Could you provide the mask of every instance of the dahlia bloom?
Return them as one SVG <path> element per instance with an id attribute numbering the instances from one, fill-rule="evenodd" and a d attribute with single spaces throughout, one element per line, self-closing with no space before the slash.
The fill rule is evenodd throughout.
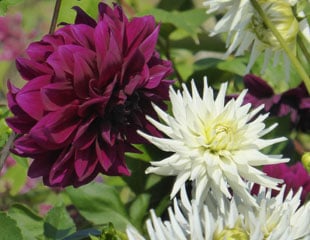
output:
<path id="1" fill-rule="evenodd" d="M 169 220 L 163 220 L 155 215 L 154 211 L 151 209 L 151 218 L 146 221 L 147 231 L 150 240 L 171 240 L 176 239 L 180 240 L 195 239 L 207 240 L 211 239 L 218 240 L 228 239 L 249 240 L 249 239 L 258 240 L 264 239 L 269 240 L 285 240 L 310 239 L 310 233 L 309 225 L 310 217 L 310 203 L 299 207 L 299 203 L 300 191 L 295 195 L 290 194 L 287 198 L 283 198 L 284 186 L 276 197 L 270 197 L 270 190 L 262 189 L 256 200 L 259 204 L 259 208 L 252 208 L 241 204 L 237 198 L 233 198 L 230 202 L 226 199 L 227 210 L 223 213 L 218 211 L 211 206 L 206 204 L 200 207 L 196 200 L 189 201 L 185 193 L 180 201 L 174 200 L 173 210 L 170 206 L 168 210 L 169 216 Z M 145 238 L 135 229 L 130 225 L 126 231 L 129 240 L 145 240 Z"/>
<path id="2" fill-rule="evenodd" d="M 286 195 L 292 190 L 294 194 L 298 192 L 300 188 L 302 188 L 301 199 L 302 202 L 305 202 L 306 199 L 308 194 L 310 194 L 310 176 L 306 170 L 300 162 L 297 162 L 297 163 L 291 166 L 288 165 L 283 163 L 274 165 L 264 166 L 262 170 L 269 176 L 281 179 L 283 179 L 286 186 L 284 196 L 288 196 Z M 275 190 L 272 191 L 272 196 L 276 196 L 279 192 Z M 258 186 L 254 186 L 253 188 L 254 192 L 252 190 L 253 194 L 257 192 L 256 188 L 258 188 Z"/>
<path id="3" fill-rule="evenodd" d="M 237 56 L 244 55 L 246 51 L 250 49 L 250 57 L 246 72 L 249 72 L 257 58 L 264 53 L 264 65 L 262 71 L 263 71 L 273 56 L 275 65 L 281 56 L 283 57 L 287 72 L 286 73 L 287 77 L 290 67 L 290 62 L 288 57 L 279 42 L 275 37 L 271 30 L 266 27 L 263 21 L 249 0 L 207 0 L 203 3 L 208 8 L 207 13 L 224 12 L 224 16 L 218 21 L 211 33 L 213 35 L 223 33 L 227 33 L 226 46 L 228 48 L 226 54 L 227 56 L 233 53 Z M 283 38 L 294 55 L 296 55 L 297 36 L 300 31 L 303 35 L 305 40 L 309 45 L 310 41 L 309 33 L 310 28 L 303 12 L 296 13 L 301 21 L 297 20 L 292 9 L 296 5 L 297 1 L 283 0 L 257 0 L 259 4 L 268 18 Z"/>
<path id="4" fill-rule="evenodd" d="M 251 103 L 255 107 L 259 106 L 264 104 L 264 112 L 270 112 L 271 115 L 280 117 L 285 116 L 289 114 L 292 125 L 304 131 L 310 131 L 310 98 L 305 86 L 302 82 L 298 87 L 290 89 L 280 94 L 276 94 L 266 81 L 257 76 L 251 74 L 247 74 L 243 79 L 245 87 L 248 89 L 248 93 L 246 95 L 244 99 L 244 103 Z"/>
<path id="5" fill-rule="evenodd" d="M 164 108 L 164 100 L 168 100 L 168 89 L 172 81 L 165 79 L 172 72 L 171 63 L 161 59 L 155 49 L 159 28 L 155 23 L 154 17 L 148 16 L 133 18 L 130 22 L 117 4 L 112 8 L 103 3 L 99 3 L 99 18 L 97 22 L 79 8 L 75 7 L 77 14 L 74 24 L 64 25 L 53 34 L 44 36 L 42 40 L 31 44 L 27 50 L 28 58 L 18 58 L 16 64 L 21 75 L 27 82 L 23 88 L 19 89 L 9 83 L 8 104 L 14 116 L 7 119 L 8 125 L 21 136 L 15 141 L 12 151 L 21 156 L 33 158 L 28 173 L 30 177 L 42 177 L 45 185 L 64 187 L 69 185 L 78 186 L 90 182 L 99 173 L 110 175 L 130 175 L 124 156 L 125 151 L 137 151 L 131 144 L 140 143 L 144 141 L 135 131 L 141 129 L 159 137 L 159 133 L 145 118 L 145 114 L 155 117 L 155 112 L 152 106 L 151 101 Z"/>
<path id="6" fill-rule="evenodd" d="M 171 156 L 160 161 L 153 161 L 146 172 L 169 176 L 178 176 L 171 193 L 171 199 L 188 179 L 194 183 L 195 199 L 202 202 L 205 196 L 209 194 L 209 189 L 216 197 L 218 202 L 222 207 L 223 194 L 231 199 L 230 189 L 250 205 L 256 205 L 254 198 L 250 194 L 245 180 L 273 188 L 282 181 L 271 177 L 254 167 L 269 164 L 274 164 L 289 161 L 280 157 L 263 154 L 260 150 L 266 147 L 285 140 L 284 136 L 273 139 L 260 138 L 276 127 L 276 124 L 266 128 L 263 122 L 269 114 L 260 115 L 253 119 L 264 106 L 249 112 L 251 104 L 242 105 L 246 90 L 242 92 L 236 100 L 232 99 L 225 105 L 225 94 L 228 83 L 222 84 L 216 99 L 212 88 L 208 86 L 205 78 L 202 97 L 200 97 L 193 80 L 191 95 L 187 88 L 183 85 L 183 92 L 176 92 L 170 87 L 170 94 L 173 116 L 171 116 L 158 107 L 154 108 L 163 122 L 162 123 L 148 116 L 148 120 L 161 131 L 166 134 L 167 138 L 155 137 L 139 131 L 141 135 L 163 151 L 172 152 Z"/>

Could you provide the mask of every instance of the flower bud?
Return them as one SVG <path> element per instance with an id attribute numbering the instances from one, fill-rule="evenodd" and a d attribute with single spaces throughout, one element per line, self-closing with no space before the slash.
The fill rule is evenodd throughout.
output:
<path id="1" fill-rule="evenodd" d="M 304 167 L 307 171 L 309 174 L 310 172 L 310 152 L 305 152 L 307 153 L 304 153 L 301 160 Z"/>
<path id="2" fill-rule="evenodd" d="M 291 5 L 287 1 L 271 0 L 259 0 L 258 2 L 268 18 L 275 27 L 287 44 L 293 48 L 295 48 L 295 43 L 299 28 L 298 22 L 295 17 L 292 10 Z M 281 48 L 281 46 L 279 42 L 272 32 L 265 24 L 263 20 L 259 14 L 255 12 L 252 18 L 252 30 L 260 41 L 277 50 Z"/>

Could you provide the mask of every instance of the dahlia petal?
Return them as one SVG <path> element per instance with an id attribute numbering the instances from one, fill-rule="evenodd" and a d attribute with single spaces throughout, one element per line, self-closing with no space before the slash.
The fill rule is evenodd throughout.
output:
<path id="1" fill-rule="evenodd" d="M 41 92 L 41 96 L 42 102 L 44 106 L 44 109 L 48 111 L 56 111 L 67 105 L 71 103 L 75 100 L 76 97 L 73 90 L 72 85 L 68 82 L 55 82 L 57 83 L 52 83 L 42 87 Z"/>
<path id="2" fill-rule="evenodd" d="M 77 106 L 70 106 L 55 112 L 51 112 L 44 116 L 30 131 L 30 135 L 38 144 L 43 146 L 47 149 L 58 149 L 67 145 L 72 139 L 73 134 L 75 133 L 80 121 L 77 115 Z"/>
<path id="3" fill-rule="evenodd" d="M 111 131 L 112 130 L 111 126 L 112 127 L 110 122 L 105 122 L 101 124 L 101 135 L 103 139 L 109 146 L 113 146 L 115 144 L 116 138 L 116 134 Z"/>
<path id="4" fill-rule="evenodd" d="M 107 148 L 103 146 L 97 140 L 96 143 L 96 149 L 97 157 L 101 165 L 105 171 L 108 171 L 112 164 L 115 160 L 116 156 L 115 148 L 114 146 Z"/>
<path id="5" fill-rule="evenodd" d="M 79 7 L 77 6 L 75 6 L 71 9 L 74 9 L 77 13 L 75 20 L 75 24 L 85 24 L 89 26 L 94 28 L 97 24 L 95 20 L 91 17 L 84 11 Z"/>
<path id="6" fill-rule="evenodd" d="M 29 59 L 19 57 L 19 58 L 16 59 L 16 66 L 22 77 L 26 80 L 32 80 L 32 79 L 42 75 L 51 74 L 52 72 L 52 70 L 47 65 L 40 63 L 34 61 Z"/>
<path id="7" fill-rule="evenodd" d="M 155 21 L 154 17 L 150 16 L 145 16 L 141 18 L 133 18 L 128 24 L 126 29 L 126 33 L 128 45 L 128 51 L 134 51 L 139 48 L 140 45 L 143 41 L 145 39 L 152 33 L 157 31 L 156 29 L 154 32 L 155 26 Z"/>
<path id="8" fill-rule="evenodd" d="M 139 48 L 141 52 L 143 52 L 144 57 L 146 62 L 148 62 L 152 56 L 156 45 L 159 32 L 159 26 L 157 26 L 151 34 L 140 44 Z"/>
<path id="9" fill-rule="evenodd" d="M 82 46 L 89 49 L 95 50 L 95 46 L 93 37 L 94 33 L 94 28 L 87 25 L 70 25 L 70 28 L 72 32 L 73 36 L 78 43 Z"/>
<path id="10" fill-rule="evenodd" d="M 21 137 L 20 137 L 15 140 L 14 145 L 14 152 L 20 155 L 25 156 L 31 156 L 39 154 L 44 154 L 45 150 L 45 149 L 40 148 L 38 144 L 28 135 L 26 135 Z"/>
<path id="11" fill-rule="evenodd" d="M 97 65 L 99 73 L 101 77 L 99 80 L 99 86 L 105 85 L 106 82 L 119 71 L 120 67 L 122 64 L 122 55 L 120 51 L 119 45 L 119 39 L 116 39 L 114 35 L 112 35 L 107 25 L 103 22 L 99 22 L 95 30 L 95 44 L 97 55 L 97 60 L 98 64 Z M 106 39 L 105 43 L 102 42 L 102 39 Z"/>
<path id="12" fill-rule="evenodd" d="M 27 53 L 30 58 L 37 61 L 45 61 L 45 59 L 49 56 L 47 55 L 52 53 L 54 49 L 50 44 L 43 41 L 39 41 L 41 42 L 37 42 L 31 43 L 27 49 Z"/>
<path id="13" fill-rule="evenodd" d="M 53 164 L 49 173 L 48 180 L 50 185 L 53 186 L 57 186 L 64 187 L 70 184 L 72 181 L 74 173 L 74 169 L 73 165 L 74 161 L 74 151 L 72 147 L 71 148 L 67 150 L 66 148 L 64 149 L 57 159 Z"/>
<path id="14" fill-rule="evenodd" d="M 76 150 L 74 164 L 74 168 L 77 175 L 79 179 L 77 180 L 82 181 L 88 177 L 93 173 L 96 168 L 98 162 L 94 152 L 92 148 L 84 150 Z"/>
<path id="15" fill-rule="evenodd" d="M 78 53 L 74 54 L 74 66 L 73 83 L 76 95 L 80 98 L 85 99 L 89 96 L 88 86 L 89 82 L 89 80 L 94 78 L 94 76 L 92 68 L 89 64 L 85 59 L 90 59 L 89 56 L 82 55 L 82 54 Z"/>
<path id="16" fill-rule="evenodd" d="M 53 159 L 55 156 L 55 152 L 44 152 L 46 153 L 38 154 L 31 163 L 28 170 L 28 176 L 34 178 L 36 178 L 42 176 L 48 176 L 50 169 L 53 164 Z"/>
<path id="17" fill-rule="evenodd" d="M 8 125 L 15 133 L 20 134 L 24 134 L 29 132 L 32 127 L 36 124 L 36 120 L 35 120 L 27 115 L 28 114 L 24 114 L 20 113 L 18 116 L 7 118 L 6 121 Z"/>
<path id="18" fill-rule="evenodd" d="M 38 120 L 43 116 L 44 111 L 44 107 L 41 100 L 41 93 L 40 91 L 42 87 L 50 83 L 51 77 L 48 75 L 45 75 L 35 78 L 30 81 L 17 93 L 16 97 L 16 101 L 19 106 L 30 116 L 35 119 Z"/>
<path id="19" fill-rule="evenodd" d="M 244 81 L 245 87 L 249 89 L 250 90 L 248 90 L 250 94 L 258 98 L 267 97 L 274 95 L 273 89 L 264 81 L 260 78 L 256 76 L 251 74 L 247 74 L 244 78 Z"/>
<path id="20" fill-rule="evenodd" d="M 95 122 L 94 122 L 96 117 L 93 115 L 94 116 L 90 116 L 85 123 L 81 123 L 73 140 L 73 146 L 78 149 L 83 150 L 89 147 L 95 140 L 96 139 L 98 130 Z"/>

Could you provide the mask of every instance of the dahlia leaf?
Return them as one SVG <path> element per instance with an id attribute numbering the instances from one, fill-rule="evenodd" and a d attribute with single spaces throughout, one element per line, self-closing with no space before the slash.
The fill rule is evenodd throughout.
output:
<path id="1" fill-rule="evenodd" d="M 12 240 L 10 239 L 18 240 L 22 240 L 23 238 L 20 228 L 17 225 L 16 221 L 10 217 L 4 212 L 0 212 L 0 225 L 1 239 L 4 240 Z"/>
<path id="2" fill-rule="evenodd" d="M 66 193 L 67 192 L 72 202 L 77 208 L 83 217 L 95 224 L 103 224 L 107 223 L 112 222 L 115 227 L 120 230 L 124 230 L 128 224 L 130 224 L 129 218 L 126 210 L 124 205 L 121 201 L 118 193 L 114 187 L 109 186 L 102 183 L 95 183 L 95 182 L 79 188 L 78 189 L 70 187 L 66 189 Z"/>
<path id="3" fill-rule="evenodd" d="M 17 225 L 21 230 L 23 237 L 24 240 L 29 240 L 38 239 L 39 236 L 43 234 L 43 219 L 26 206 L 21 204 L 15 204 L 8 210 L 8 215 L 17 222 Z"/>
<path id="4" fill-rule="evenodd" d="M 145 219 L 146 214 L 147 216 L 148 209 L 150 202 L 151 197 L 150 194 L 141 194 L 137 196 L 130 206 L 129 210 L 129 214 L 132 221 L 137 229 L 142 230 L 141 228 Z"/>
<path id="5" fill-rule="evenodd" d="M 141 13 L 141 15 L 149 14 L 154 16 L 157 22 L 165 23 L 169 23 L 175 26 L 177 29 L 177 31 L 179 31 L 178 29 L 182 29 L 183 31 L 182 35 L 185 37 L 191 37 L 196 41 L 198 41 L 198 35 L 201 31 L 200 26 L 206 21 L 209 16 L 205 13 L 205 9 L 199 8 L 195 9 L 193 9 L 185 11 L 179 12 L 180 11 L 172 12 L 167 11 L 160 9 L 152 9 L 148 11 Z M 174 40 L 179 39 L 179 34 L 174 34 L 176 35 L 171 36 L 177 39 L 171 39 Z M 190 19 L 190 21 L 187 20 Z"/>
<path id="6" fill-rule="evenodd" d="M 14 5 L 19 3 L 23 1 L 24 0 L 0 0 L 0 15 L 4 15 L 7 12 L 8 8 L 10 5 Z"/>
<path id="7" fill-rule="evenodd" d="M 46 238 L 46 239 L 50 240 L 63 239 L 76 231 L 76 229 L 75 225 L 73 221 L 66 210 L 64 206 L 57 206 L 50 210 L 47 215 L 44 224 L 44 234 Z"/>
<path id="8" fill-rule="evenodd" d="M 14 196 L 18 194 L 25 184 L 27 179 L 27 168 L 18 163 L 13 166 L 7 170 L 4 176 L 1 177 L 1 180 L 10 184 L 10 194 Z"/>

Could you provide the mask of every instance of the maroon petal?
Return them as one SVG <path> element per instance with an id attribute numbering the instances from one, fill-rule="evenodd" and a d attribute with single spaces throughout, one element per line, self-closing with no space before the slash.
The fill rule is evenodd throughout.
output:
<path id="1" fill-rule="evenodd" d="M 89 177 L 94 171 L 96 169 L 98 162 L 96 157 L 96 153 L 93 148 L 88 148 L 90 149 L 80 150 L 76 150 L 74 165 L 74 168 L 77 175 L 79 179 L 79 181 L 82 181 Z"/>
<path id="2" fill-rule="evenodd" d="M 40 145 L 47 149 L 58 149 L 67 146 L 71 142 L 76 131 L 79 125 L 80 120 L 77 114 L 77 106 L 70 106 L 55 112 L 51 112 L 46 115 L 32 128 L 30 132 L 30 136 Z"/>
<path id="3" fill-rule="evenodd" d="M 274 94 L 273 90 L 265 81 L 255 75 L 249 74 L 244 77 L 244 82 L 245 86 L 248 90 L 249 93 L 258 98 L 265 98 L 270 97 Z"/>
<path id="4" fill-rule="evenodd" d="M 44 75 L 33 79 L 26 84 L 16 95 L 16 101 L 19 106 L 30 116 L 35 119 L 38 120 L 43 117 L 44 111 L 44 107 L 42 103 L 41 96 L 41 88 L 46 85 L 50 83 L 51 77 L 48 75 Z"/>
<path id="5" fill-rule="evenodd" d="M 95 20 L 92 18 L 85 12 L 79 7 L 78 6 L 74 6 L 73 8 L 77 13 L 75 21 L 75 24 L 85 24 L 89 26 L 94 28 L 96 25 L 97 24 Z"/>
<path id="6" fill-rule="evenodd" d="M 17 58 L 16 62 L 16 66 L 18 70 L 24 79 L 29 80 L 38 77 L 42 75 L 51 74 L 52 72 L 52 70 L 46 65 L 29 59 L 23 58 Z"/>

